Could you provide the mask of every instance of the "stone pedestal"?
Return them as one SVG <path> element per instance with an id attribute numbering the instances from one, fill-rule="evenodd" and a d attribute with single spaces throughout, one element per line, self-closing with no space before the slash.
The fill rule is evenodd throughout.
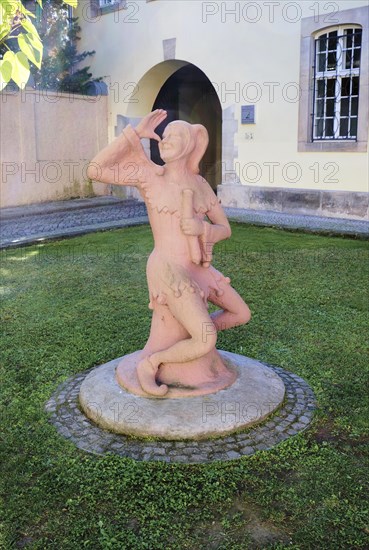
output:
<path id="1" fill-rule="evenodd" d="M 141 437 L 154 437 L 170 440 L 204 439 L 228 434 L 254 425 L 265 419 L 282 405 L 285 393 L 285 389 L 282 379 L 271 369 L 256 360 L 228 352 L 219 351 L 219 355 L 227 370 L 232 376 L 233 382 L 223 389 L 206 395 L 190 395 L 190 388 L 171 387 L 165 398 L 156 398 L 130 393 L 118 383 L 116 375 L 123 370 L 122 366 L 130 365 L 134 372 L 134 364 L 140 352 L 117 359 L 96 368 L 86 377 L 81 386 L 79 397 L 80 405 L 85 415 L 101 427 L 115 433 Z M 185 393 L 184 398 L 180 394 L 182 389 Z"/>

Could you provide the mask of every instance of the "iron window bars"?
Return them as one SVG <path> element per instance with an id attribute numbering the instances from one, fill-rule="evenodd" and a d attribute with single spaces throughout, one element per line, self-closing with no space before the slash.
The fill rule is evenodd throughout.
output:
<path id="1" fill-rule="evenodd" d="M 100 8 L 105 8 L 103 7 L 111 6 L 115 4 L 119 4 L 119 1 L 121 0 L 99 0 L 99 4 Z"/>
<path id="2" fill-rule="evenodd" d="M 315 40 L 314 71 L 313 121 L 312 128 L 312 141 L 325 140 L 357 140 L 359 85 L 362 29 L 356 28 L 345 28 L 340 36 L 337 29 L 321 35 Z"/>

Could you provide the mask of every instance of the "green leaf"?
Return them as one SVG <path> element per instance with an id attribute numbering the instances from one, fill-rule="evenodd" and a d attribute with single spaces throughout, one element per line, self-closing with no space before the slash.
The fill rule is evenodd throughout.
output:
<path id="1" fill-rule="evenodd" d="M 23 2 L 18 2 L 18 4 L 17 8 L 23 15 L 33 17 L 31 18 L 35 18 L 35 17 L 34 13 L 33 13 L 26 8 L 23 4 Z"/>
<path id="2" fill-rule="evenodd" d="M 42 8 L 43 7 L 42 4 L 42 0 L 36 0 L 40 7 Z"/>
<path id="3" fill-rule="evenodd" d="M 11 78 L 12 72 L 12 64 L 7 58 L 6 60 L 4 55 L 4 59 L 0 62 L 0 90 L 1 92 L 8 83 Z"/>
<path id="4" fill-rule="evenodd" d="M 11 0 L 1 0 L 0 5 L 0 22 L 1 26 L 4 22 L 8 23 L 10 19 L 14 16 L 18 8 L 18 2 L 15 2 Z"/>
<path id="5" fill-rule="evenodd" d="M 18 85 L 20 89 L 23 89 L 26 85 L 28 81 L 30 73 L 30 69 L 27 57 L 23 52 L 18 52 L 14 55 L 13 62 L 12 78 L 17 85 Z"/>
<path id="6" fill-rule="evenodd" d="M 73 7 L 73 8 L 77 8 L 78 2 L 78 0 L 64 0 L 64 3 L 69 5 Z"/>
<path id="7" fill-rule="evenodd" d="M 5 40 L 7 36 L 11 30 L 11 24 L 12 18 L 15 12 L 12 13 L 14 6 L 6 1 L 4 2 L 0 0 L 0 43 Z"/>
<path id="8" fill-rule="evenodd" d="M 35 52 L 36 61 L 39 60 L 37 64 L 36 62 L 35 64 L 39 69 L 41 66 L 42 59 L 43 53 L 43 44 L 38 36 L 35 36 L 30 33 L 28 33 L 28 39 L 30 43 L 30 44 Z"/>
<path id="9" fill-rule="evenodd" d="M 6 60 L 13 64 L 13 59 L 15 55 L 16 54 L 12 51 L 8 51 L 4 54 L 3 58 L 4 62 Z"/>
<path id="10" fill-rule="evenodd" d="M 29 19 L 23 19 L 21 22 L 22 27 L 29 33 L 30 33 L 36 37 L 41 41 L 38 32 L 36 28 L 33 24 Z"/>
<path id="11" fill-rule="evenodd" d="M 12 25 L 3 23 L 3 24 L 0 25 L 0 42 L 9 34 L 11 29 L 11 26 Z"/>
<path id="12" fill-rule="evenodd" d="M 27 57 L 33 64 L 39 68 L 41 68 L 42 54 L 42 48 L 43 50 L 42 44 L 39 40 L 34 38 L 34 37 L 30 32 L 25 34 L 20 34 L 18 37 L 18 44 L 20 49 Z"/>

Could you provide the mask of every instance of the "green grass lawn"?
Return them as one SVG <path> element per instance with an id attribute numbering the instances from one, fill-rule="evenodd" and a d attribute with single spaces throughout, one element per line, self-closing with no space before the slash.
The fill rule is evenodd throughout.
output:
<path id="1" fill-rule="evenodd" d="M 319 403 L 311 428 L 270 450 L 234 462 L 205 465 L 175 465 L 164 463 L 139 463 L 113 455 L 97 456 L 84 453 L 58 435 L 43 407 L 63 379 L 144 346 L 151 325 L 145 275 L 146 259 L 152 247 L 151 229 L 145 226 L 98 234 L 2 252 L 1 315 L 1 474 L 2 498 L 0 548 L 61 549 L 230 549 L 267 548 L 318 549 L 369 548 L 369 376 L 368 353 L 369 247 L 367 242 L 234 224 L 232 240 L 217 246 L 214 266 L 232 278 L 232 283 L 252 309 L 252 323 L 220 334 L 217 347 L 278 365 L 303 377 L 312 387 Z"/>

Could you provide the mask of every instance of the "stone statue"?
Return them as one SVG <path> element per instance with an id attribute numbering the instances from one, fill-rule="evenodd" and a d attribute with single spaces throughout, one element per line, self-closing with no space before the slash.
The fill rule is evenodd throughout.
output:
<path id="1" fill-rule="evenodd" d="M 144 349 L 125 357 L 117 368 L 116 377 L 120 385 L 136 394 L 148 397 L 173 397 L 211 393 L 232 385 L 236 375 L 225 366 L 216 348 L 217 331 L 247 323 L 250 319 L 250 310 L 238 293 L 231 287 L 229 278 L 224 276 L 211 265 L 213 245 L 231 236 L 231 230 L 223 210 L 210 186 L 199 174 L 199 164 L 208 145 L 208 132 L 202 125 L 175 120 L 166 126 L 161 140 L 154 129 L 168 117 L 166 111 L 158 109 L 145 116 L 135 129 L 128 125 L 119 137 L 97 154 L 89 166 L 88 177 L 101 182 L 136 186 L 146 204 L 155 244 L 147 263 L 147 277 L 150 300 L 149 306 L 153 311 L 150 336 Z M 153 163 L 146 155 L 140 141 L 143 137 L 157 140 L 164 167 Z M 212 314 L 208 313 L 208 301 L 220 308 Z"/>

